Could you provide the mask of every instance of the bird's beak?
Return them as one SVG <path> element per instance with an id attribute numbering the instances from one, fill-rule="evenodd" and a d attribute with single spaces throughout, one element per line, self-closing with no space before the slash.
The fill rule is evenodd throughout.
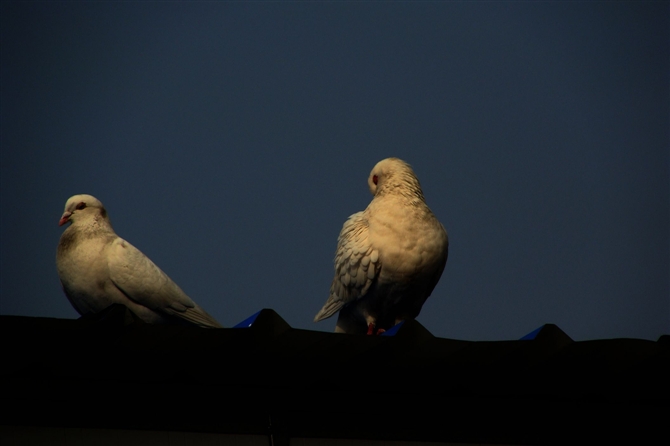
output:
<path id="1" fill-rule="evenodd" d="M 73 214 L 70 212 L 65 211 L 59 222 L 59 226 L 61 226 L 69 221 L 69 217 Z"/>

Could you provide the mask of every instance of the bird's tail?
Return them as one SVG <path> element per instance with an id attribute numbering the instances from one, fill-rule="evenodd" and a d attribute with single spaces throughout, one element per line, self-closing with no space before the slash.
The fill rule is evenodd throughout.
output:
<path id="1" fill-rule="evenodd" d="M 331 295 L 323 307 L 316 315 L 313 322 L 318 322 L 322 320 L 326 319 L 332 316 L 342 308 L 343 304 L 342 300 L 338 299 Z"/>

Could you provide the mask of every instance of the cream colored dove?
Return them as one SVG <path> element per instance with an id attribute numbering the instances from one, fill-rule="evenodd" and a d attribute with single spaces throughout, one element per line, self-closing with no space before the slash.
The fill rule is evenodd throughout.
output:
<path id="1" fill-rule="evenodd" d="M 116 234 L 112 227 L 106 210 L 101 202 L 92 195 L 74 195 L 68 199 L 58 226 L 71 222 L 70 226 L 63 232 L 57 249 L 56 264 L 63 290 L 73 306 L 81 315 L 98 312 L 115 303 L 123 304 L 147 323 L 188 323 L 207 328 L 222 327 L 219 323 L 202 309 L 189 297 L 159 268 L 139 250 Z"/>
<path id="2" fill-rule="evenodd" d="M 425 302 L 438 282 L 446 265 L 448 253 L 448 239 L 447 232 L 426 204 L 419 181 L 409 165 L 398 158 L 388 158 L 377 163 L 370 173 L 368 183 L 373 199 L 365 210 L 351 215 L 340 232 L 334 262 L 335 274 L 326 303 L 314 318 L 315 322 L 328 318 L 339 311 L 335 332 L 372 334 L 382 332 L 400 322 L 416 318 Z"/>

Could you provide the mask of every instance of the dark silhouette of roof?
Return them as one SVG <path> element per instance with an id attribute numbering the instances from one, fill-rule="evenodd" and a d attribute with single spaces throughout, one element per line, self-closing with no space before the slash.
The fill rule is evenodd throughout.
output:
<path id="1" fill-rule="evenodd" d="M 477 342 L 436 338 L 417 321 L 409 322 L 380 336 L 347 335 L 291 328 L 274 310 L 263 310 L 235 328 L 215 329 L 144 324 L 123 306 L 113 306 L 98 314 L 73 320 L 11 316 L 0 316 L 3 344 L 1 424 L 65 427 L 167 430 L 271 435 L 274 445 L 287 444 L 290 437 L 307 437 L 487 443 L 548 444 L 589 440 L 670 439 L 670 336 L 665 335 L 654 341 L 635 339 L 612 339 L 576 342 L 554 325 L 546 324 L 518 341 Z"/>

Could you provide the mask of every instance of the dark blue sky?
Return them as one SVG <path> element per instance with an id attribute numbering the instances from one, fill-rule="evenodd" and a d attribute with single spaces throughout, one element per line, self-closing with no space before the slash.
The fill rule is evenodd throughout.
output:
<path id="1" fill-rule="evenodd" d="M 421 182 L 429 205 L 448 230 L 451 248 L 445 272 L 418 319 L 436 336 L 472 340 L 516 339 L 545 323 L 555 323 L 575 339 L 630 337 L 653 339 L 670 331 L 670 6 L 663 2 L 293 2 L 289 3 L 155 2 L 5 2 L 1 3 L 1 241 L 0 314 L 71 318 L 78 317 L 61 291 L 55 267 L 55 250 L 63 229 L 56 226 L 68 196 L 89 193 L 103 201 L 117 232 L 144 252 L 222 324 L 229 327 L 262 308 L 273 308 L 295 328 L 332 331 L 335 319 L 315 324 L 311 320 L 327 299 L 337 235 L 348 215 L 365 208 L 371 198 L 366 182 L 370 169 L 381 159 L 394 155 L 411 163 Z"/>

